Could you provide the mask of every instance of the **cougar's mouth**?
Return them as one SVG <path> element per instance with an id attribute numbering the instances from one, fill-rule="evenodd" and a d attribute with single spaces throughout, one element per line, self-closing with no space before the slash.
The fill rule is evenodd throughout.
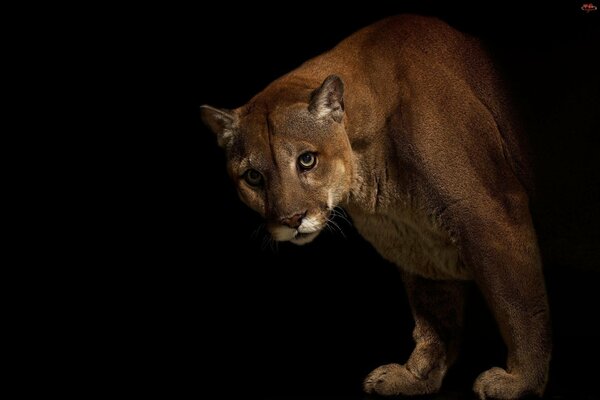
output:
<path id="1" fill-rule="evenodd" d="M 289 241 L 295 244 L 300 245 L 308 243 L 315 239 L 325 226 L 325 222 L 319 222 L 319 217 L 312 217 L 308 216 L 302 221 L 301 225 L 296 228 L 291 228 L 284 225 L 271 225 L 269 229 L 272 236 L 276 241 Z"/>

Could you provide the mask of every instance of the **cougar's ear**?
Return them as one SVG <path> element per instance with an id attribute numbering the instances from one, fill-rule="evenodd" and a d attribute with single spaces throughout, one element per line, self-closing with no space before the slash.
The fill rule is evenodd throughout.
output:
<path id="1" fill-rule="evenodd" d="M 200 109 L 202 121 L 214 132 L 217 137 L 217 141 L 220 147 L 226 147 L 230 142 L 233 137 L 237 119 L 235 112 L 228 110 L 215 108 L 204 104 Z"/>
<path id="2" fill-rule="evenodd" d="M 339 123 L 341 122 L 344 114 L 344 102 L 343 100 L 344 84 L 341 78 L 336 75 L 331 75 L 326 78 L 320 87 L 313 92 L 311 98 L 309 106 L 309 111 L 320 119 L 330 117 L 335 121 Z"/>

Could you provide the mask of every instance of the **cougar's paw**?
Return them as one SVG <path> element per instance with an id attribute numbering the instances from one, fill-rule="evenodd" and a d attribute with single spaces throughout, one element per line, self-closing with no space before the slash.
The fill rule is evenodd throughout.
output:
<path id="1" fill-rule="evenodd" d="M 480 374 L 475 381 L 473 388 L 474 392 L 483 400 L 488 399 L 497 399 L 508 400 L 519 399 L 527 395 L 534 395 L 541 396 L 542 390 L 529 383 L 522 377 L 516 374 L 509 373 L 502 368 L 494 367 Z"/>
<path id="2" fill-rule="evenodd" d="M 368 375 L 364 382 L 364 391 L 370 394 L 373 393 L 386 396 L 397 395 L 417 395 L 434 393 L 438 391 L 441 385 L 443 374 L 430 373 L 426 379 L 419 379 L 407 369 L 404 365 L 394 364 L 389 364 L 377 368 Z"/>

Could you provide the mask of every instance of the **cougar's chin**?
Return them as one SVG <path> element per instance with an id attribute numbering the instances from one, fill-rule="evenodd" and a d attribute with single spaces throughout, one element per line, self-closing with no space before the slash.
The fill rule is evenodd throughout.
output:
<path id="1" fill-rule="evenodd" d="M 317 237 L 320 232 L 321 231 L 316 231 L 318 232 L 308 233 L 298 233 L 295 237 L 295 238 L 289 241 L 294 244 L 299 245 L 303 245 L 308 243 L 312 241 Z"/>

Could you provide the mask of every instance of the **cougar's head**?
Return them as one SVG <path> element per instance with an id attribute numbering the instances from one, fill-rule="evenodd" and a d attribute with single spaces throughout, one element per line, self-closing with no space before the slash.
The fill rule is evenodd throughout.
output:
<path id="1" fill-rule="evenodd" d="M 228 171 L 236 186 L 242 201 L 265 218 L 269 232 L 275 240 L 303 244 L 312 241 L 326 225 L 332 209 L 348 195 L 352 181 L 353 167 L 351 147 L 345 130 L 344 106 L 343 97 L 344 85 L 339 77 L 333 75 L 325 79 L 321 86 L 315 89 L 296 84 L 273 84 L 244 106 L 232 111 L 201 106 L 201 115 L 204 122 L 216 134 L 218 143 L 226 151 Z"/>

